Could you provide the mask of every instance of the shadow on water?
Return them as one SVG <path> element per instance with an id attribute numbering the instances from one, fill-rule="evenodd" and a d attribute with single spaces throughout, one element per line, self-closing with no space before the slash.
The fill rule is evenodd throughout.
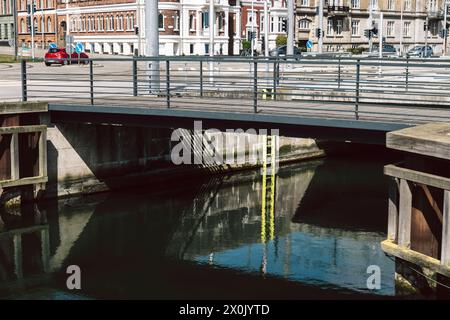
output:
<path id="1" fill-rule="evenodd" d="M 318 298 L 375 298 L 395 295 L 394 278 L 394 263 L 382 253 L 379 243 L 385 238 L 387 190 L 382 172 L 385 159 L 370 158 L 363 161 L 357 157 L 342 155 L 330 159 L 297 164 L 282 168 L 276 177 L 273 197 L 274 213 L 266 212 L 263 217 L 261 203 L 263 187 L 260 171 L 243 172 L 229 176 L 217 176 L 207 180 L 185 181 L 170 185 L 151 186 L 147 189 L 138 189 L 42 203 L 37 211 L 47 219 L 37 226 L 48 231 L 23 229 L 28 233 L 36 235 L 34 241 L 28 241 L 25 236 L 14 235 L 20 228 L 4 232 L 0 239 L 0 294 L 10 298 L 120 298 L 184 299 L 189 298 L 268 298 L 275 299 Z M 74 294 L 65 289 L 66 269 L 70 265 L 79 265 L 82 271 L 82 289 Z M 368 292 L 366 283 L 368 276 L 367 267 L 371 265 L 378 265 L 382 271 L 381 290 Z M 49 273 L 45 276 L 35 277 L 39 270 Z M 16 264 L 22 263 L 22 273 L 18 274 Z"/>

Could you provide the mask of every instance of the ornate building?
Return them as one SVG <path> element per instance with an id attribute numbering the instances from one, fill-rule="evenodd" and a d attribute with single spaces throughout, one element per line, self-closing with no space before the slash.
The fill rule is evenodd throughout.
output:
<path id="1" fill-rule="evenodd" d="M 14 38 L 14 22 L 13 13 L 12 0 L 0 0 L 0 45 L 9 45 L 11 40 Z"/>
<path id="2" fill-rule="evenodd" d="M 36 11 L 33 16 L 33 23 L 36 31 L 34 35 L 35 46 L 44 48 L 48 46 L 49 43 L 55 42 L 56 38 L 56 0 L 34 0 Z M 17 20 L 18 38 L 18 45 L 30 47 L 31 45 L 31 24 L 29 23 L 32 19 L 27 19 L 28 14 L 27 10 L 27 6 L 33 2 L 29 0 L 17 0 L 18 22 Z"/>
<path id="3" fill-rule="evenodd" d="M 33 19 L 36 29 L 35 42 L 37 47 L 46 46 L 51 42 L 56 42 L 60 46 L 65 46 L 67 39 L 83 43 L 89 52 L 112 54 L 145 54 L 145 0 L 35 0 L 37 9 Z M 383 26 L 385 41 L 404 51 L 415 45 L 427 43 L 433 47 L 435 53 L 441 53 L 443 46 L 443 40 L 440 36 L 440 32 L 444 26 L 443 17 L 443 0 L 324 0 L 324 22 L 322 28 L 324 32 L 324 51 L 344 51 L 353 47 L 368 47 L 369 41 L 364 34 L 364 30 L 376 27 L 380 29 L 380 12 L 384 13 Z M 209 48 L 209 0 L 161 0 L 159 6 L 160 54 L 165 55 L 203 55 L 212 50 L 217 54 L 238 55 L 242 47 L 242 39 L 251 40 L 252 30 L 256 36 L 254 44 L 257 51 L 263 51 L 265 41 L 264 0 L 214 0 L 215 10 L 215 48 Z M 295 0 L 296 23 L 295 21 L 296 41 L 298 46 L 305 47 L 307 41 L 312 40 L 314 44 L 313 50 L 317 50 L 318 37 L 315 31 L 319 26 L 318 8 L 319 0 Z M 267 0 L 268 8 L 269 49 L 275 48 L 277 35 L 286 35 L 284 25 L 287 18 L 286 0 Z M 31 40 L 27 18 L 27 5 L 32 0 L 18 0 L 18 44 L 30 46 Z M 10 0 L 0 0 L 0 20 L 6 16 L 10 19 Z M 0 23 L 0 41 L 7 35 L 11 35 L 10 23 Z M 373 41 L 378 42 L 379 38 L 375 37 Z"/>
<path id="4" fill-rule="evenodd" d="M 443 47 L 443 40 L 439 35 L 444 26 L 444 0 L 324 0 L 324 23 L 322 28 L 324 32 L 324 51 L 342 51 L 354 47 L 369 47 L 369 40 L 364 34 L 364 30 L 370 29 L 374 26 L 380 31 L 380 12 L 383 12 L 383 33 L 386 43 L 391 44 L 403 52 L 418 44 L 427 43 L 434 48 L 434 53 L 441 54 Z M 300 45 L 304 46 L 307 40 L 312 40 L 315 45 L 313 50 L 317 50 L 318 39 L 315 31 L 319 26 L 319 19 L 317 15 L 319 0 L 296 0 L 296 36 Z M 379 39 L 377 35 L 373 40 L 377 43 Z"/>

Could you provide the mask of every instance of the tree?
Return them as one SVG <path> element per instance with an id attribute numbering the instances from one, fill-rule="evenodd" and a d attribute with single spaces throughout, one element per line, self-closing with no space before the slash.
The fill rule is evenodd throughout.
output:
<path id="1" fill-rule="evenodd" d="M 283 35 L 278 35 L 276 39 L 276 43 L 277 47 L 283 46 L 287 45 L 287 37 Z"/>
<path id="2" fill-rule="evenodd" d="M 251 48 L 251 42 L 247 40 L 243 40 L 242 43 L 242 47 L 244 51 L 249 51 Z"/>

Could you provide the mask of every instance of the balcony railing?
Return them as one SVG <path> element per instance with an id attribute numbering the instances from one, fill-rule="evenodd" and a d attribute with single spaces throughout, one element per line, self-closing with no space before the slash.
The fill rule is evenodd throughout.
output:
<path id="1" fill-rule="evenodd" d="M 328 6 L 328 13 L 336 15 L 345 15 L 349 13 L 350 11 L 350 7 L 348 6 Z"/>

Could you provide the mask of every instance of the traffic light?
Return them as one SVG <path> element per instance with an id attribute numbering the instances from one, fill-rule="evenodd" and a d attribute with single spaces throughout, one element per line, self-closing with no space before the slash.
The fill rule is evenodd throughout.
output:
<path id="1" fill-rule="evenodd" d="M 372 35 L 371 30 L 367 29 L 365 30 L 364 31 L 364 35 L 365 37 L 370 39 L 371 37 L 371 33 Z"/>
<path id="2" fill-rule="evenodd" d="M 378 29 L 375 27 L 371 30 L 372 36 L 374 36 L 378 35 Z"/>
<path id="3" fill-rule="evenodd" d="M 287 19 L 283 19 L 282 24 L 282 32 L 287 32 L 288 28 L 288 23 Z"/>
<path id="4" fill-rule="evenodd" d="M 448 37 L 449 33 L 448 29 L 442 29 L 440 33 L 440 35 L 442 38 L 446 38 Z"/>
<path id="5" fill-rule="evenodd" d="M 32 25 L 31 20 L 31 16 L 28 16 L 26 17 L 27 21 L 27 28 L 29 34 L 31 31 L 31 27 Z"/>
<path id="6" fill-rule="evenodd" d="M 139 35 L 139 26 L 135 26 L 135 35 Z"/>
<path id="7" fill-rule="evenodd" d="M 318 38 L 322 38 L 323 34 L 323 32 L 321 28 L 317 28 L 316 31 L 316 37 Z"/>

